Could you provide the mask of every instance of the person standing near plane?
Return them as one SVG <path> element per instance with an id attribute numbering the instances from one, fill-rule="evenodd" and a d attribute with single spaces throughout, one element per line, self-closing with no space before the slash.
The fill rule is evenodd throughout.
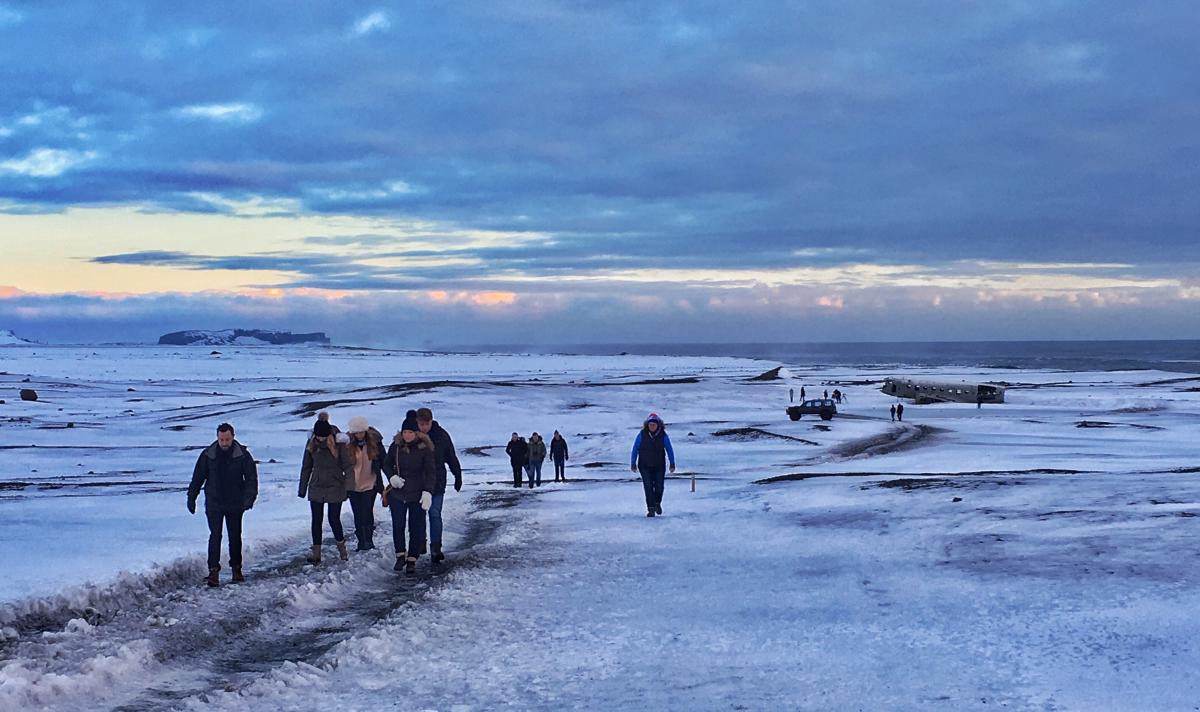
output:
<path id="1" fill-rule="evenodd" d="M 890 413 L 891 421 L 895 422 L 896 418 L 896 405 L 892 404 L 890 407 Z"/>
<path id="2" fill-rule="evenodd" d="M 666 432 L 663 422 L 657 413 L 651 412 L 645 421 L 642 428 L 634 442 L 631 455 L 631 471 L 640 473 L 643 484 L 647 509 L 647 518 L 662 514 L 661 504 L 664 491 L 665 477 L 669 461 L 669 471 L 675 473 L 675 458 L 670 439 Z"/>
<path id="3" fill-rule="evenodd" d="M 896 403 L 896 417 L 898 421 L 903 421 L 903 415 L 904 407 L 903 403 Z"/>

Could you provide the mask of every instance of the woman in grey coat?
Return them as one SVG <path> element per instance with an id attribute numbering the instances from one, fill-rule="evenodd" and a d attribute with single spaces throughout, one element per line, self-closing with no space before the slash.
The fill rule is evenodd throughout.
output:
<path id="1" fill-rule="evenodd" d="M 307 560 L 315 564 L 321 561 L 322 519 L 323 509 L 327 508 L 330 524 L 341 559 L 345 561 L 348 557 L 340 515 L 342 503 L 347 499 L 347 473 L 353 468 L 344 443 L 345 436 L 335 434 L 330 422 L 318 420 L 314 426 L 312 435 L 305 447 L 301 471 L 298 497 L 307 497 L 310 503 L 312 535 L 312 550 Z"/>

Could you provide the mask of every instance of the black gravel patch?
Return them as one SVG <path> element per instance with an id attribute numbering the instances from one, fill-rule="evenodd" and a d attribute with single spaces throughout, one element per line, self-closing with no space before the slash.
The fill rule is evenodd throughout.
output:
<path id="1" fill-rule="evenodd" d="M 901 473 L 874 471 L 876 472 L 802 472 L 770 477 L 754 481 L 753 484 L 772 484 L 782 482 L 833 477 L 901 477 L 901 479 L 926 480 L 930 478 L 904 478 Z M 946 473 L 931 473 L 930 477 L 935 477 L 941 479 L 965 477 L 1039 475 L 1071 475 L 1088 474 L 1088 471 L 1050 468 L 1037 468 L 1033 469 L 1007 471 L 1003 470 L 969 471 Z"/>
<path id="2" fill-rule="evenodd" d="M 721 430 L 711 433 L 715 437 L 724 437 L 742 441 L 764 439 L 776 439 L 797 442 L 818 447 L 821 444 L 813 441 L 795 437 L 776 433 L 752 427 L 737 428 Z"/>

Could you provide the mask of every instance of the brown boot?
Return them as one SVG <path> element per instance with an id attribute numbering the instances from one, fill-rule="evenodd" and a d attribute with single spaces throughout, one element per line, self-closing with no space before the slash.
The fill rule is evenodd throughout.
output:
<path id="1" fill-rule="evenodd" d="M 315 545 L 311 547 L 311 553 L 305 558 L 308 562 L 316 564 L 321 562 L 321 545 Z"/>
<path id="2" fill-rule="evenodd" d="M 242 572 L 241 567 L 233 567 L 231 580 L 235 583 L 240 583 L 245 582 L 245 578 Z"/>
<path id="3" fill-rule="evenodd" d="M 405 572 L 408 574 L 415 574 L 416 570 L 416 557 L 409 556 L 406 561 Z"/>
<path id="4" fill-rule="evenodd" d="M 210 567 L 208 576 L 205 580 L 209 587 L 219 587 L 219 575 L 220 566 L 216 567 Z"/>
<path id="5" fill-rule="evenodd" d="M 340 559 L 343 561 L 349 560 L 347 547 L 345 541 L 337 541 L 336 544 L 339 554 Z"/>

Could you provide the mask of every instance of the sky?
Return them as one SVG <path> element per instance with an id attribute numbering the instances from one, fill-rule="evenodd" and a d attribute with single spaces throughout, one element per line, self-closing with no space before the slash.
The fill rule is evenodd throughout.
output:
<path id="1" fill-rule="evenodd" d="M 47 342 L 152 341 L 169 330 L 235 327 L 327 332 L 335 343 L 388 346 L 585 343 L 1200 338 L 1200 23 L 1195 2 L 1072 1 L 554 2 L 539 0 L 468 2 L 47 3 L 0 0 L 0 327 Z"/>

